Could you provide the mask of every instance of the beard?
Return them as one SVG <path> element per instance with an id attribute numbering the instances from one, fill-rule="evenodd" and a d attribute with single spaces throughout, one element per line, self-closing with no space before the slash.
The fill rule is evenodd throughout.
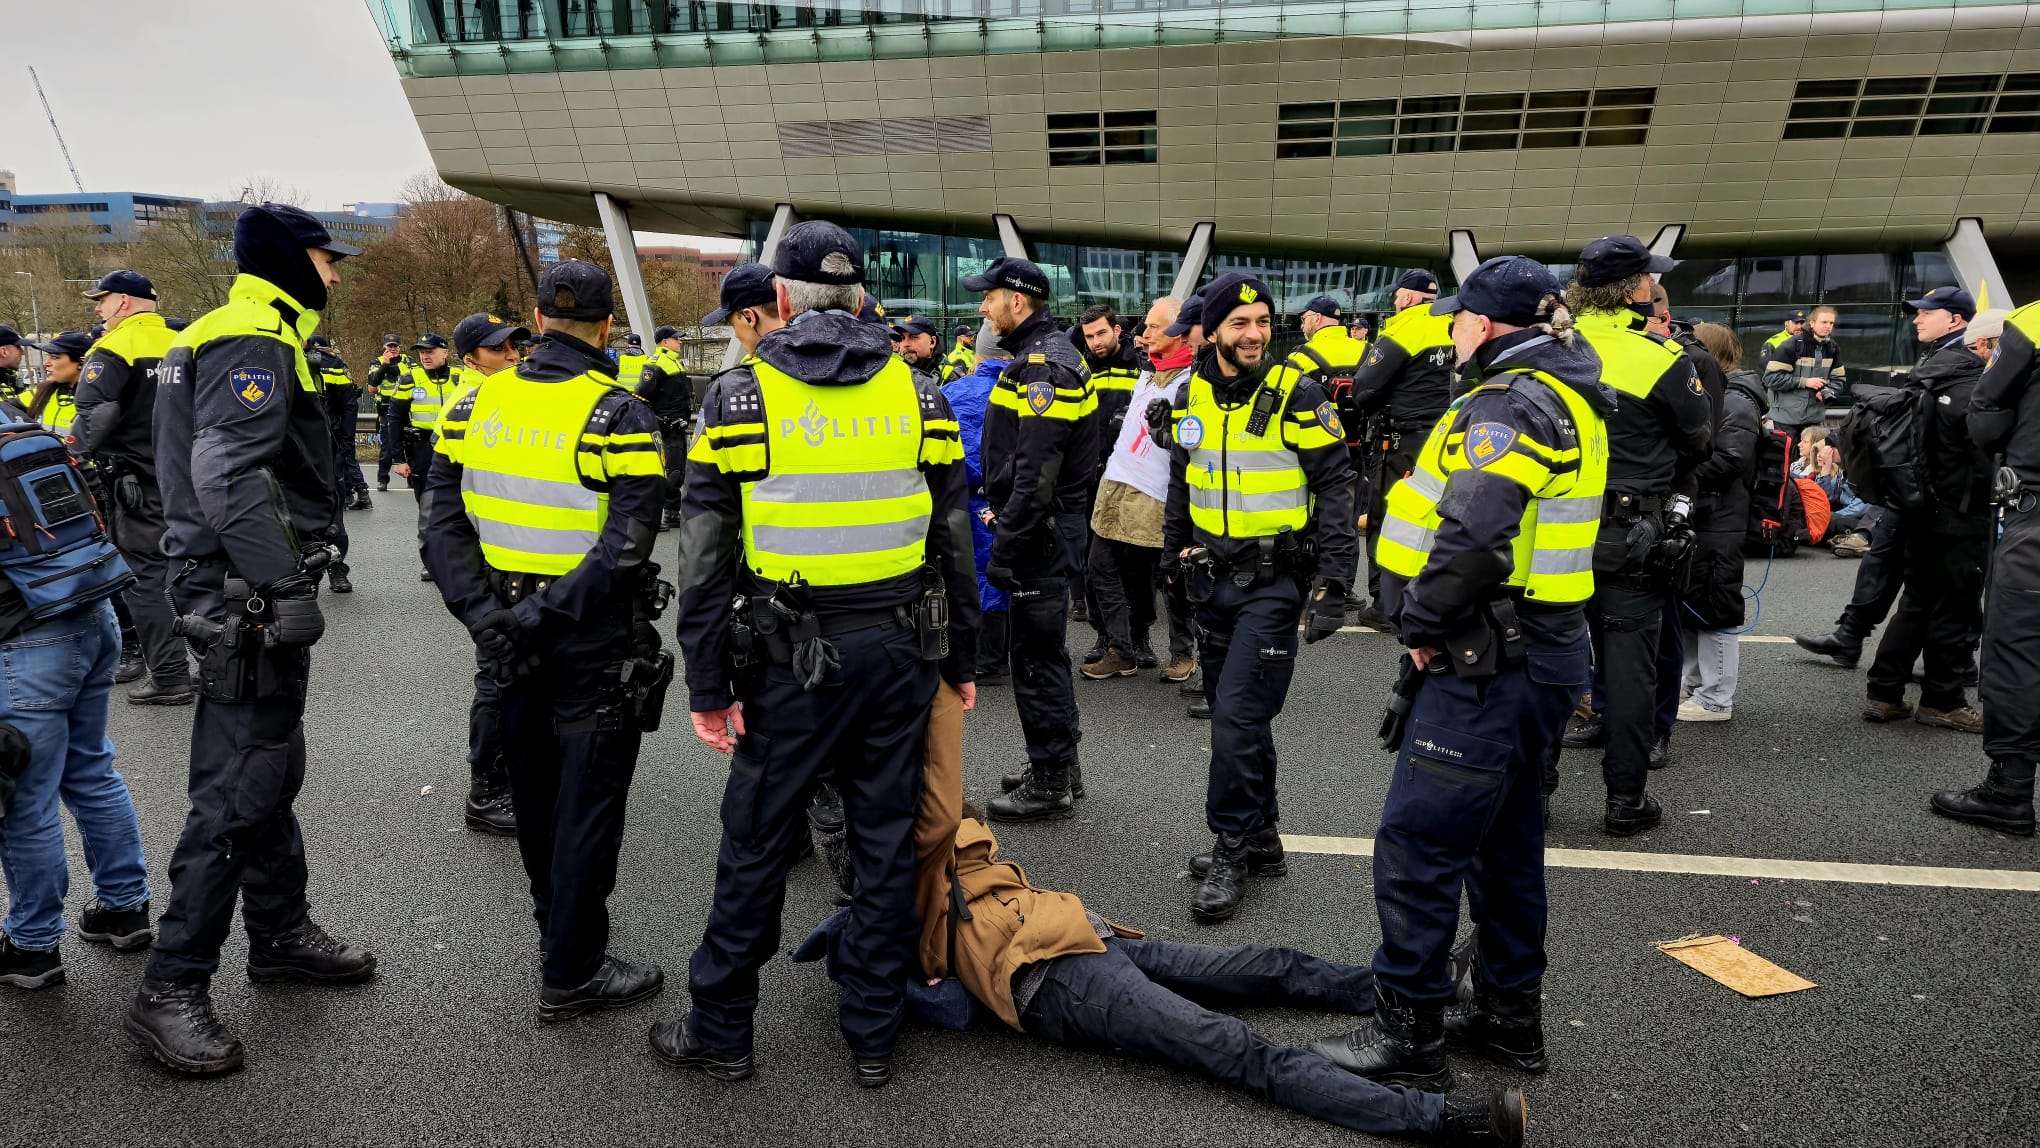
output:
<path id="1" fill-rule="evenodd" d="M 1250 342 L 1243 341 L 1237 344 L 1220 342 L 1216 344 L 1219 356 L 1241 373 L 1252 373 L 1260 367 L 1265 355 L 1265 342 L 1257 340 Z M 1253 357 L 1252 362 L 1244 361 L 1242 352 L 1251 350 Z"/>

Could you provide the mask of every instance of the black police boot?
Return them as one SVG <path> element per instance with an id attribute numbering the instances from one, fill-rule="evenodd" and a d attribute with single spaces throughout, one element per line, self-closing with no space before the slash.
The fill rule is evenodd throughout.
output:
<path id="1" fill-rule="evenodd" d="M 1655 770 L 1664 768 L 1669 762 L 1669 737 L 1660 737 L 1654 741 L 1647 752 L 1646 764 L 1648 769 Z"/>
<path id="2" fill-rule="evenodd" d="M 66 978 L 59 945 L 46 950 L 31 950 L 20 948 L 4 932 L 0 932 L 0 984 L 23 990 L 38 990 L 62 984 Z"/>
<path id="3" fill-rule="evenodd" d="M 188 678 L 169 683 L 158 682 L 152 675 L 126 693 L 128 703 L 134 705 L 163 706 L 178 706 L 195 704 L 197 696 Z"/>
<path id="4" fill-rule="evenodd" d="M 355 498 L 351 508 L 360 511 L 374 511 L 374 505 L 367 487 L 365 486 L 356 491 Z"/>
<path id="5" fill-rule="evenodd" d="M 126 1014 L 125 1027 L 131 1037 L 163 1064 L 179 1072 L 194 1075 L 218 1075 L 239 1069 L 243 1063 L 243 1046 L 214 1014 L 206 984 L 177 984 L 146 978 Z"/>
<path id="6" fill-rule="evenodd" d="M 1081 661 L 1083 665 L 1089 665 L 1099 662 L 1106 656 L 1106 646 L 1102 637 L 1082 654 Z"/>
<path id="7" fill-rule="evenodd" d="M 1487 1096 L 1460 1094 L 1449 1095 L 1433 1143 L 1454 1148 L 1487 1148 L 1493 1146 L 1520 1148 L 1527 1134 L 1527 1106 L 1520 1088 L 1497 1091 Z"/>
<path id="8" fill-rule="evenodd" d="M 893 1079 L 893 1057 L 889 1055 L 877 1058 L 855 1058 L 855 1079 L 858 1086 L 868 1089 L 884 1088 Z"/>
<path id="9" fill-rule="evenodd" d="M 388 492 L 388 483 L 386 479 L 384 480 L 379 480 L 375 489 L 379 492 Z"/>
<path id="10" fill-rule="evenodd" d="M 1618 837 L 1632 837 L 1657 826 L 1662 821 L 1662 809 L 1658 802 L 1645 791 L 1634 794 L 1608 794 L 1604 819 L 1604 830 L 1608 835 Z"/>
<path id="11" fill-rule="evenodd" d="M 1495 1063 L 1529 1074 L 1543 1074 L 1548 1066 L 1541 1020 L 1540 990 L 1535 988 L 1505 994 L 1477 987 L 1473 1000 L 1448 1007 L 1444 1016 L 1445 1039 L 1449 1047 L 1472 1052 Z"/>
<path id="12" fill-rule="evenodd" d="M 1584 717 L 1577 714 L 1570 718 L 1561 738 L 1562 747 L 1569 749 L 1590 748 L 1604 746 L 1607 738 L 1604 720 L 1600 716 Z"/>
<path id="13" fill-rule="evenodd" d="M 662 990 L 664 982 L 663 970 L 655 964 L 626 961 L 606 953 L 602 964 L 590 979 L 575 987 L 564 989 L 542 987 L 539 1009 L 540 1020 L 550 1023 L 570 1019 L 590 1011 L 625 1008 L 648 999 Z"/>
<path id="14" fill-rule="evenodd" d="M 1389 629 L 1389 622 L 1378 603 L 1371 603 L 1357 611 L 1355 621 L 1357 625 L 1380 631 L 1385 631 Z"/>
<path id="15" fill-rule="evenodd" d="M 128 683 L 136 680 L 144 674 L 147 668 L 142 652 L 138 649 L 123 648 L 116 668 L 115 683 Z"/>
<path id="16" fill-rule="evenodd" d="M 1212 715 L 1212 709 L 1208 697 L 1200 692 L 1189 704 L 1186 711 L 1188 716 L 1194 719 L 1209 720 Z"/>
<path id="17" fill-rule="evenodd" d="M 1314 1043 L 1313 1050 L 1348 1071 L 1385 1084 L 1397 1084 L 1440 1093 L 1451 1086 L 1452 1074 L 1444 1056 L 1443 1007 L 1438 1005 L 1415 1005 L 1377 983 L 1374 1019 L 1347 1034 Z"/>
<path id="18" fill-rule="evenodd" d="M 1247 848 L 1244 837 L 1228 834 L 1218 834 L 1202 882 L 1194 892 L 1191 907 L 1194 916 L 1201 922 L 1212 923 L 1227 920 L 1236 913 L 1243 898 L 1245 881 L 1248 875 Z"/>
<path id="19" fill-rule="evenodd" d="M 742 1081 L 754 1076 L 754 1064 L 751 1052 L 722 1052 L 710 1049 L 691 1033 L 690 1015 L 684 1015 L 659 1021 L 652 1026 L 648 1039 L 652 1054 L 662 1062 L 673 1067 L 701 1071 L 713 1079 L 726 1082 Z"/>
<path id="20" fill-rule="evenodd" d="M 2032 836 L 2035 832 L 2035 809 L 2033 803 L 2035 783 L 2035 764 L 2029 761 L 1992 761 L 1983 783 L 1966 790 L 1949 790 L 1935 793 L 1930 800 L 1931 810 L 1942 816 L 2019 836 Z"/>
<path id="21" fill-rule="evenodd" d="M 1031 774 L 1031 766 L 1024 766 L 1019 770 L 1002 775 L 1001 780 L 1002 792 L 1010 793 L 1024 785 Z M 1084 785 L 1080 763 L 1071 768 L 1071 794 L 1073 798 L 1082 799 L 1087 796 Z"/>
<path id="22" fill-rule="evenodd" d="M 296 928 L 280 936 L 250 939 L 247 973 L 251 981 L 264 982 L 294 980 L 322 984 L 343 985 L 364 982 L 373 976 L 377 963 L 375 956 L 363 947 L 333 938 L 318 924 L 308 919 Z"/>
<path id="23" fill-rule="evenodd" d="M 115 910 L 107 908 L 96 897 L 86 906 L 78 927 L 80 937 L 88 942 L 108 944 L 118 952 L 129 952 L 149 948 L 155 937 L 150 922 L 150 902 L 146 901 L 131 909 Z"/>
<path id="24" fill-rule="evenodd" d="M 471 785 L 466 804 L 465 823 L 470 830 L 488 835 L 514 837 L 518 829 L 513 799 L 506 769 L 499 758 L 492 763 L 471 770 Z"/>
<path id="25" fill-rule="evenodd" d="M 1072 770 L 1068 767 L 1045 767 L 1031 771 L 1026 782 L 1011 792 L 987 802 L 986 811 L 991 821 L 1018 822 L 1067 819 L 1074 816 L 1074 797 L 1072 791 Z"/>
<path id="26" fill-rule="evenodd" d="M 1178 691 L 1180 695 L 1189 698 L 1203 698 L 1205 694 L 1204 686 L 1200 678 L 1193 676 L 1179 685 Z"/>
<path id="27" fill-rule="evenodd" d="M 1809 652 L 1829 657 L 1844 668 L 1855 668 L 1859 663 L 1862 651 L 1863 640 L 1838 631 L 1830 634 L 1794 634 L 1792 640 L 1801 648 Z"/>
<path id="28" fill-rule="evenodd" d="M 335 568 L 329 575 L 328 579 L 332 592 L 338 594 L 351 594 L 354 588 L 348 571 Z"/>
<path id="29" fill-rule="evenodd" d="M 1269 825 L 1244 836 L 1246 870 L 1253 876 L 1286 876 L 1286 857 L 1278 826 Z M 1208 852 L 1190 857 L 1187 868 L 1194 876 L 1203 877 L 1210 871 L 1212 854 Z"/>

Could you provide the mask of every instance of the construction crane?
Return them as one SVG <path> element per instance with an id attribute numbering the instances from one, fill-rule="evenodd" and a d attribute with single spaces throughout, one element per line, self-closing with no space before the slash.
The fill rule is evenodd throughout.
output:
<path id="1" fill-rule="evenodd" d="M 86 191 L 72 158 L 35 69 L 31 65 L 28 69 L 62 154 L 78 192 L 82 194 Z"/>

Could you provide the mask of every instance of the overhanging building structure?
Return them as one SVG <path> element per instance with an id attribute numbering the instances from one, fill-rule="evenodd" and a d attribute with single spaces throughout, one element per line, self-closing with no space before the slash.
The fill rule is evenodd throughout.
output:
<path id="1" fill-rule="evenodd" d="M 1688 261 L 1666 281 L 1680 314 L 1729 321 L 1760 339 L 1789 307 L 1836 304 L 1857 363 L 1910 358 L 1897 302 L 1913 290 L 1957 280 L 1999 305 L 2040 289 L 2040 5 L 1883 0 L 1479 0 L 1430 4 L 1391 0 L 936 0 L 743 4 L 617 0 L 375 0 L 371 3 L 441 176 L 457 187 L 544 217 L 605 224 L 616 247 L 635 229 L 752 236 L 762 246 L 797 213 L 865 227 L 871 280 L 891 310 L 971 311 L 959 279 L 1023 244 L 1057 281 L 1059 312 L 1102 298 L 1126 309 L 1223 266 L 1256 267 L 1290 307 L 1325 289 L 1368 306 L 1396 265 L 1466 271 L 1478 255 L 1521 252 L 1564 264 L 1589 239 L 1626 230 Z"/>

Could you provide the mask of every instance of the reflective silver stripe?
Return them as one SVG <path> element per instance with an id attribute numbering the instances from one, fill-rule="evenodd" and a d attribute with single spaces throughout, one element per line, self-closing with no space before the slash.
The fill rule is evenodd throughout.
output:
<path id="1" fill-rule="evenodd" d="M 1428 554 L 1433 546 L 1436 532 L 1411 522 L 1392 516 L 1386 516 L 1382 524 L 1381 537 L 1411 550 Z"/>
<path id="2" fill-rule="evenodd" d="M 758 549 L 768 554 L 802 556 L 859 554 L 884 552 L 923 543 L 927 535 L 929 519 L 924 515 L 902 521 L 864 525 L 797 527 L 759 524 L 752 527 L 752 535 Z"/>
<path id="3" fill-rule="evenodd" d="M 527 553 L 559 555 L 584 555 L 594 548 L 599 534 L 593 530 L 560 530 L 508 524 L 484 518 L 475 520 L 480 540 L 484 546 Z"/>
<path id="4" fill-rule="evenodd" d="M 1554 524 L 1580 524 L 1598 521 L 1603 500 L 1600 496 L 1547 499 L 1538 502 L 1539 522 Z"/>
<path id="5" fill-rule="evenodd" d="M 1579 574 L 1592 570 L 1593 549 L 1590 545 L 1576 548 L 1550 549 L 1538 548 L 1533 551 L 1530 572 L 1533 576 L 1553 576 Z"/>
<path id="6" fill-rule="evenodd" d="M 1444 481 L 1418 466 L 1399 481 L 1434 504 L 1443 497 L 1445 490 Z"/>
<path id="7" fill-rule="evenodd" d="M 1253 451 L 1233 449 L 1229 452 L 1222 464 L 1219 450 L 1199 448 L 1191 453 L 1189 464 L 1192 468 L 1208 466 L 1243 472 L 1265 472 L 1301 469 L 1295 453 L 1285 450 Z"/>
<path id="8" fill-rule="evenodd" d="M 1189 491 L 1192 505 L 1201 509 L 1246 512 L 1285 511 L 1307 506 L 1309 496 L 1306 488 L 1265 493 L 1245 494 L 1237 490 L 1191 487 Z"/>
<path id="9" fill-rule="evenodd" d="M 576 482 L 572 483 L 513 475 L 468 467 L 463 472 L 463 489 L 484 496 L 551 508 L 591 511 L 598 509 L 600 495 Z"/>
<path id="10" fill-rule="evenodd" d="M 752 496 L 754 502 L 792 503 L 801 502 L 853 502 L 912 497 L 926 490 L 926 479 L 915 469 L 841 474 L 772 474 L 757 483 Z"/>

